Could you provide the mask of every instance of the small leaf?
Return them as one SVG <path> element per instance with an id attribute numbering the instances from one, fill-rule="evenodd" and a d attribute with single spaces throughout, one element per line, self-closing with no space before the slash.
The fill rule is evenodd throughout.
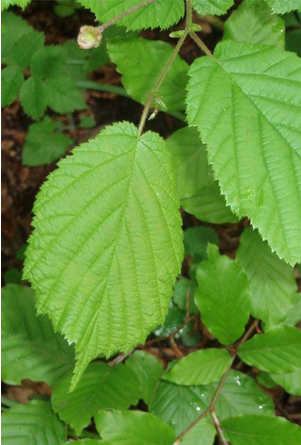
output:
<path id="1" fill-rule="evenodd" d="M 195 314 L 199 312 L 195 304 L 194 299 L 194 292 L 197 286 L 197 284 L 193 281 L 195 280 L 191 280 L 181 277 L 176 283 L 174 287 L 174 291 L 173 300 L 178 307 L 181 311 L 186 311 L 187 305 L 187 299 L 189 294 L 189 311 L 191 314 Z"/>
<path id="2" fill-rule="evenodd" d="M 230 16 L 225 22 L 225 26 L 223 39 L 225 40 L 230 39 L 234 41 L 258 44 L 273 45 L 281 49 L 284 49 L 285 43 L 285 30 L 284 21 L 278 16 L 272 13 L 269 7 L 262 2 L 249 6 L 245 3 L 242 3 Z"/>
<path id="3" fill-rule="evenodd" d="M 82 96 L 82 94 L 75 84 L 72 79 L 68 78 L 60 77 L 53 78 L 47 78 L 44 83 L 45 87 L 46 97 L 47 104 L 50 108 L 59 113 L 70 113 L 76 110 L 81 110 L 87 108 Z"/>
<path id="4" fill-rule="evenodd" d="M 241 346 L 240 347 L 238 353 L 240 358 L 245 362 L 251 366 L 256 366 L 261 370 L 273 373 L 287 373 L 297 371 L 301 369 L 301 331 L 297 328 L 286 326 L 282 326 L 271 329 L 263 334 L 256 335 Z"/>
<path id="5" fill-rule="evenodd" d="M 1 84 L 2 88 L 1 101 L 1 106 L 4 107 L 9 105 L 15 100 L 19 93 L 21 87 L 24 81 L 23 72 L 18 66 L 14 66 L 4 68 L 1 72 Z"/>
<path id="6" fill-rule="evenodd" d="M 175 132 L 167 140 L 167 146 L 171 153 L 176 172 L 177 182 L 177 189 L 181 204 L 184 210 L 194 215 L 200 220 L 214 223 L 235 222 L 238 220 L 226 204 L 224 197 L 221 195 L 218 183 L 214 178 L 212 169 L 207 160 L 206 147 L 201 141 L 195 128 L 186 127 Z"/>
<path id="7" fill-rule="evenodd" d="M 267 243 L 263 241 L 257 231 L 248 228 L 243 231 L 240 241 L 240 246 L 237 252 L 237 260 L 245 271 L 249 279 L 252 293 L 251 308 L 251 312 L 254 317 L 262 319 L 269 327 L 277 324 L 287 316 L 296 299 L 296 292 L 297 288 L 293 268 L 287 264 L 271 251 Z"/>
<path id="8" fill-rule="evenodd" d="M 29 127 L 24 148 L 22 152 L 22 161 L 23 165 L 38 166 L 51 163 L 65 154 L 65 152 L 68 147 L 72 143 L 71 139 L 62 133 L 55 133 L 55 124 L 49 119 L 45 119 L 44 121 L 33 124 Z"/>
<path id="9" fill-rule="evenodd" d="M 75 430 L 77 435 L 80 435 L 82 429 L 88 426 L 94 413 L 102 409 L 126 409 L 131 405 L 136 405 L 140 395 L 137 385 L 136 375 L 127 367 L 123 365 L 119 365 L 112 367 L 105 363 L 99 362 L 95 362 L 90 364 L 84 373 L 83 377 L 74 391 L 69 392 L 70 383 L 72 375 L 71 371 L 58 381 L 54 387 L 51 401 L 53 409 L 64 422 L 70 424 Z"/>
<path id="10" fill-rule="evenodd" d="M 218 15 L 216 16 L 224 15 L 227 11 L 228 9 L 234 5 L 234 0 L 192 0 L 192 2 L 193 6 L 198 13 L 202 15 Z"/>
<path id="11" fill-rule="evenodd" d="M 128 352 L 137 344 L 143 343 L 151 330 L 164 321 L 172 293 L 172 287 L 180 270 L 182 258 L 182 233 L 171 160 L 163 139 L 150 131 L 138 138 L 135 125 L 124 122 L 109 126 L 94 139 L 74 150 L 72 155 L 60 161 L 59 166 L 42 187 L 35 205 L 34 230 L 27 249 L 24 274 L 32 283 L 37 292 L 37 306 L 39 311 L 48 314 L 56 328 L 65 334 L 70 343 L 75 341 L 78 361 L 73 383 L 77 381 L 89 362 L 101 354 L 108 357 L 119 351 Z"/>
<path id="12" fill-rule="evenodd" d="M 167 29 L 178 22 L 184 16 L 184 4 L 183 0 L 158 0 L 152 4 L 146 6 L 118 21 L 118 25 L 123 25 L 129 30 L 134 31 L 149 28 L 156 28 Z M 99 2 L 92 0 L 78 0 L 82 5 L 91 9 L 95 13 L 98 20 L 102 22 L 105 22 L 141 3 L 141 0 L 111 0 L 108 2 Z"/>
<path id="13" fill-rule="evenodd" d="M 182 386 L 166 381 L 161 381 L 158 386 L 155 392 L 149 408 L 150 412 L 156 415 L 172 427 L 177 435 L 181 434 L 190 424 L 198 418 L 208 405 L 209 393 L 209 389 L 204 386 Z"/>
<path id="14" fill-rule="evenodd" d="M 291 445 L 296 445 L 301 442 L 301 428 L 295 424 L 291 423 L 283 418 L 277 417 L 263 417 L 248 415 L 239 417 L 226 419 L 222 423 L 222 427 L 226 435 L 226 438 L 230 441 L 232 445 Z"/>
<path id="15" fill-rule="evenodd" d="M 281 14 L 287 13 L 291 11 L 301 11 L 301 0 L 286 0 L 285 2 L 282 0 L 265 0 L 267 3 L 271 8 L 274 13 Z"/>
<path id="16" fill-rule="evenodd" d="M 122 82 L 128 93 L 131 97 L 141 103 L 145 103 L 148 94 L 154 86 L 157 80 L 162 68 L 169 58 L 173 50 L 173 46 L 161 41 L 153 41 L 136 37 L 113 38 L 107 45 L 111 61 L 117 65 L 117 69 L 122 75 Z M 159 91 L 159 96 L 166 106 L 168 110 L 183 110 L 185 107 L 184 103 L 185 99 L 185 87 L 188 79 L 187 75 L 188 67 L 187 63 L 177 55 Z M 164 107 L 160 106 L 159 108 L 164 110 Z"/>
<path id="17" fill-rule="evenodd" d="M 6 9 L 11 6 L 19 6 L 24 9 L 30 2 L 32 0 L 1 0 L 1 11 L 5 10 Z"/>
<path id="18" fill-rule="evenodd" d="M 288 373 L 283 374 L 279 374 L 271 373 L 271 377 L 274 381 L 276 383 L 281 386 L 289 393 L 295 395 L 301 396 L 301 369 L 299 369 L 299 370 Z"/>
<path id="19" fill-rule="evenodd" d="M 169 373 L 163 376 L 164 379 L 177 384 L 186 386 L 195 385 L 202 385 L 210 383 L 217 380 L 222 377 L 231 363 L 232 359 L 228 351 L 215 348 L 211 348 L 209 349 L 196 351 L 189 354 L 176 363 Z"/>
<path id="20" fill-rule="evenodd" d="M 47 105 L 46 100 L 46 92 L 44 83 L 38 78 L 30 77 L 22 85 L 20 93 L 20 97 L 21 103 L 25 112 L 31 117 L 36 120 L 40 119 L 44 113 Z"/>
<path id="21" fill-rule="evenodd" d="M 19 16 L 10 11 L 6 11 L 1 14 L 2 35 L 1 36 L 1 57 L 10 59 L 12 49 L 13 47 L 19 39 L 30 32 L 34 31 L 32 27 L 28 25 L 28 23 Z M 3 7 L 3 0 L 1 4 Z"/>
<path id="22" fill-rule="evenodd" d="M 51 385 L 74 366 L 74 353 L 73 349 L 59 334 L 55 334 L 48 318 L 43 316 L 36 316 L 34 293 L 31 289 L 27 287 L 10 284 L 3 288 L 2 297 L 2 378 L 5 383 L 17 385 L 24 379 L 30 379 L 34 381 L 44 381 Z"/>
<path id="23" fill-rule="evenodd" d="M 45 39 L 44 34 L 36 31 L 32 31 L 27 34 L 18 40 L 14 46 L 13 46 L 11 54 L 11 58 L 21 67 L 25 68 L 29 67 L 31 60 L 33 56 L 44 44 Z"/>
<path id="24" fill-rule="evenodd" d="M 130 368 L 134 372 L 139 383 L 141 395 L 142 400 L 147 404 L 151 401 L 154 389 L 163 372 L 163 366 L 160 361 L 153 355 L 146 353 L 143 351 L 134 351 L 130 358 L 126 362 L 126 366 Z"/>
<path id="25" fill-rule="evenodd" d="M 301 295 L 300 293 L 296 293 L 295 297 L 292 302 L 293 304 L 290 309 L 286 316 L 281 322 L 281 324 L 284 324 L 290 326 L 294 326 L 296 325 L 300 322 L 301 318 Z"/>
<path id="26" fill-rule="evenodd" d="M 243 334 L 250 315 L 251 297 L 249 282 L 245 273 L 239 264 L 225 256 L 221 256 L 218 252 L 217 246 L 209 244 L 208 251 L 209 259 L 201 263 L 197 270 L 196 276 L 198 281 L 199 286 L 195 293 L 195 302 L 201 313 L 202 320 L 211 333 L 224 345 L 229 345 L 236 341 Z"/>
<path id="27" fill-rule="evenodd" d="M 299 173 L 301 166 L 300 155 L 301 119 L 301 60 L 294 54 L 285 52 L 271 46 L 256 45 L 227 41 L 217 45 L 215 52 L 216 58 L 202 57 L 194 61 L 189 70 L 191 78 L 188 85 L 187 110 L 189 124 L 198 127 L 203 141 L 207 146 L 208 160 L 213 166 L 214 175 L 219 181 L 222 193 L 233 211 L 241 217 L 247 215 L 276 254 L 292 265 L 301 261 L 301 224 L 301 177 Z"/>
<path id="28" fill-rule="evenodd" d="M 218 243 L 218 236 L 216 232 L 212 229 L 207 227 L 198 226 L 186 229 L 184 233 L 184 239 L 185 255 L 189 255 L 194 263 L 199 263 L 204 260 L 208 259 L 208 255 L 207 248 L 209 243 L 217 245 Z"/>
<path id="29" fill-rule="evenodd" d="M 95 419 L 96 429 L 103 439 L 119 445 L 140 445 L 144 443 L 148 445 L 172 445 L 175 439 L 175 435 L 172 429 L 159 418 L 151 414 L 139 411 L 101 411 L 94 416 Z"/>
<path id="30" fill-rule="evenodd" d="M 42 401 L 35 401 L 25 404 L 18 404 L 2 414 L 2 429 L 1 433 L 2 441 L 2 445 L 59 445 L 67 439 L 66 430 L 63 424 L 52 411 L 49 403 Z"/>

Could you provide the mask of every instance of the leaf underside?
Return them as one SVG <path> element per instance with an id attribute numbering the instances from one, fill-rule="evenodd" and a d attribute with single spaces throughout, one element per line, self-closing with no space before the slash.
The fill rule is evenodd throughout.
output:
<path id="1" fill-rule="evenodd" d="M 218 45 L 215 54 L 217 59 L 205 57 L 195 60 L 191 67 L 187 101 L 189 123 L 198 127 L 202 138 L 208 147 L 208 157 L 227 203 L 238 216 L 248 216 L 263 238 L 267 240 L 270 246 L 279 256 L 292 265 L 301 261 L 301 159 L 301 63 L 296 55 L 268 46 L 254 45 L 227 41 Z"/>
<path id="2" fill-rule="evenodd" d="M 163 140 L 156 134 L 149 132 L 138 138 L 136 126 L 125 122 L 108 127 L 94 139 L 74 150 L 72 155 L 60 161 L 58 169 L 50 175 L 40 192 L 34 207 L 34 231 L 30 239 L 26 256 L 24 276 L 29 279 L 37 293 L 37 306 L 39 313 L 47 314 L 51 319 L 56 330 L 60 330 L 70 342 L 75 342 L 78 361 L 75 371 L 73 386 L 90 361 L 100 355 L 108 357 L 120 351 L 127 352 L 137 344 L 143 342 L 151 330 L 163 322 L 167 312 L 174 282 L 180 270 L 182 255 L 182 230 L 171 160 Z"/>

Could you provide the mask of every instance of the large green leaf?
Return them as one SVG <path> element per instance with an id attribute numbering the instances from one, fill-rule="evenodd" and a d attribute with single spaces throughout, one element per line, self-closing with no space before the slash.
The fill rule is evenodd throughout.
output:
<path id="1" fill-rule="evenodd" d="M 143 444 L 152 445 L 172 445 L 175 439 L 175 435 L 171 427 L 166 424 L 159 418 L 151 414 L 139 411 L 101 411 L 94 416 L 97 430 L 103 439 L 108 441 L 113 444 L 124 445 L 139 445 Z"/>
<path id="2" fill-rule="evenodd" d="M 51 401 L 53 409 L 65 423 L 70 424 L 74 429 L 79 436 L 82 429 L 88 426 L 93 415 L 98 411 L 102 409 L 126 409 L 131 405 L 136 405 L 140 396 L 140 391 L 137 385 L 137 380 L 135 374 L 127 367 L 123 365 L 119 365 L 112 367 L 105 363 L 99 362 L 95 362 L 90 364 L 84 373 L 83 377 L 74 391 L 69 392 L 70 381 L 72 377 L 72 373 L 66 374 L 62 379 L 58 381 L 54 387 Z"/>
<path id="3" fill-rule="evenodd" d="M 269 327 L 277 324 L 287 316 L 295 301 L 297 288 L 293 268 L 287 264 L 271 251 L 267 243 L 263 241 L 257 231 L 248 228 L 243 231 L 240 241 L 240 246 L 237 252 L 237 260 L 241 265 L 249 278 L 252 292 L 251 309 L 252 315 L 263 320 Z"/>
<path id="4" fill-rule="evenodd" d="M 230 7 L 234 5 L 234 0 L 192 0 L 192 2 L 193 6 L 198 13 L 202 15 L 217 15 L 217 16 L 225 14 Z"/>
<path id="5" fill-rule="evenodd" d="M 131 356 L 126 362 L 126 366 L 130 368 L 134 372 L 139 383 L 141 397 L 146 404 L 147 404 L 151 401 L 154 389 L 156 386 L 163 372 L 163 366 L 159 359 L 154 356 L 143 351 L 135 351 Z"/>
<path id="6" fill-rule="evenodd" d="M 131 97 L 141 103 L 145 103 L 148 94 L 154 86 L 162 70 L 162 68 L 169 58 L 174 48 L 167 43 L 160 41 L 153 41 L 137 37 L 113 38 L 107 45 L 111 61 L 117 65 L 117 69 L 122 75 L 122 82 Z M 166 106 L 168 110 L 181 110 L 185 108 L 184 104 L 185 98 L 185 89 L 188 79 L 187 73 L 188 69 L 187 63 L 178 56 L 177 56 L 162 85 L 159 92 L 159 96 Z M 162 109 L 162 105 L 158 107 Z"/>
<path id="7" fill-rule="evenodd" d="M 10 11 L 6 11 L 1 14 L 1 24 L 2 28 L 1 43 L 1 57 L 5 59 L 7 58 L 10 59 L 12 49 L 16 42 L 22 37 L 27 34 L 31 31 L 33 32 L 33 28 L 24 20 L 19 16 Z M 3 7 L 3 0 L 2 5 Z"/>
<path id="8" fill-rule="evenodd" d="M 301 0 L 285 0 L 287 1 L 279 0 L 265 0 L 266 2 L 271 8 L 274 13 L 283 14 L 287 13 L 291 11 L 296 10 L 301 11 Z"/>
<path id="9" fill-rule="evenodd" d="M 212 163 L 215 176 L 219 181 L 222 193 L 226 196 L 226 201 L 239 216 L 249 216 L 254 226 L 258 228 L 261 235 L 278 254 L 292 265 L 301 260 L 301 199 L 301 163 L 300 159 L 301 115 L 301 62 L 296 55 L 279 50 L 273 47 L 226 41 L 218 45 L 215 52 L 216 58 L 205 57 L 195 60 L 191 67 L 187 101 L 189 124 L 197 126 L 201 133 L 203 142 L 207 144 L 209 162 Z"/>
<path id="10" fill-rule="evenodd" d="M 1 11 L 6 9 L 10 6 L 19 6 L 23 8 L 23 9 L 32 1 L 30 0 L 1 0 Z"/>
<path id="11" fill-rule="evenodd" d="M 219 397 L 216 403 L 215 408 L 217 415 L 222 419 L 226 419 L 230 417 L 234 417 L 246 414 L 251 414 L 261 416 L 274 415 L 274 407 L 272 399 L 257 385 L 255 380 L 242 372 L 231 370 L 222 389 Z M 211 401 L 219 383 L 217 382 L 210 384 L 210 398 L 209 402 Z"/>
<path id="12" fill-rule="evenodd" d="M 55 123 L 48 118 L 47 118 L 42 121 L 31 125 L 28 130 L 26 137 L 25 145 L 22 152 L 22 162 L 24 165 L 37 166 L 51 163 L 63 155 L 70 144 L 71 145 L 72 141 L 69 137 L 62 133 L 55 133 Z"/>
<path id="13" fill-rule="evenodd" d="M 261 417 L 249 415 L 227 419 L 222 422 L 222 427 L 226 435 L 226 438 L 230 441 L 232 445 L 298 445 L 301 441 L 301 428 L 295 424 L 291 423 L 283 418 L 277 417 Z"/>
<path id="14" fill-rule="evenodd" d="M 190 386 L 191 385 L 202 385 L 210 383 L 217 380 L 222 377 L 231 363 L 231 357 L 228 351 L 211 347 L 210 349 L 196 351 L 189 354 L 174 365 L 170 372 L 163 376 L 164 379 L 177 384 Z"/>
<path id="15" fill-rule="evenodd" d="M 75 83 L 72 79 L 63 77 L 56 77 L 52 78 L 46 78 L 44 85 L 47 104 L 50 108 L 59 113 L 70 113 L 76 110 L 81 110 L 86 108 L 86 105 L 83 99 L 81 91 L 77 87 Z"/>
<path id="16" fill-rule="evenodd" d="M 213 445 L 216 434 L 216 430 L 210 418 L 206 417 L 200 421 L 185 435 L 181 441 L 181 445 Z"/>
<path id="17" fill-rule="evenodd" d="M 4 107 L 11 104 L 15 100 L 19 93 L 21 87 L 24 81 L 23 72 L 18 66 L 14 66 L 4 68 L 1 72 L 1 85 L 2 89 L 1 98 L 1 106 Z"/>
<path id="18" fill-rule="evenodd" d="M 274 45 L 283 50 L 285 46 L 285 28 L 284 21 L 278 16 L 272 13 L 269 7 L 262 2 L 249 6 L 244 2 L 234 11 L 232 13 L 225 23 L 224 36 L 223 35 L 224 40 L 229 39 L 239 42 L 243 42 L 257 44 Z"/>
<path id="19" fill-rule="evenodd" d="M 25 112 L 33 119 L 37 120 L 41 118 L 45 111 L 47 107 L 45 86 L 42 80 L 38 78 L 33 77 L 29 77 L 23 84 L 20 91 L 20 97 L 21 103 Z"/>
<path id="20" fill-rule="evenodd" d="M 221 195 L 218 183 L 214 178 L 212 169 L 207 160 L 206 149 L 205 145 L 201 142 L 196 129 L 187 127 L 174 132 L 167 140 L 167 146 L 171 153 L 176 172 L 177 182 L 177 189 L 181 204 L 184 210 L 194 215 L 200 220 L 213 223 L 236 222 L 237 219 L 226 205 L 225 198 Z"/>
<path id="21" fill-rule="evenodd" d="M 159 384 L 155 392 L 151 403 L 149 407 L 150 412 L 158 416 L 172 427 L 177 435 L 183 432 L 192 422 L 198 418 L 208 405 L 209 391 L 207 387 L 203 386 L 183 386 L 162 380 Z"/>
<path id="22" fill-rule="evenodd" d="M 295 327 L 283 326 L 282 326 L 271 329 L 263 334 L 256 335 L 241 346 L 240 347 L 238 353 L 241 359 L 251 366 L 255 366 L 264 371 L 280 374 L 298 371 L 301 369 L 301 331 Z"/>
<path id="23" fill-rule="evenodd" d="M 1 418 L 2 428 L 1 435 L 2 439 L 1 443 L 4 445 L 61 445 L 67 438 L 66 430 L 63 424 L 52 411 L 49 403 L 41 401 L 33 401 L 27 404 L 18 404 L 6 412 L 2 413 Z"/>
<path id="24" fill-rule="evenodd" d="M 199 285 L 195 293 L 195 302 L 201 313 L 203 322 L 214 336 L 224 345 L 229 345 L 239 338 L 243 334 L 250 315 L 251 297 L 249 282 L 245 273 L 239 264 L 225 256 L 221 256 L 218 251 L 218 247 L 213 245 L 209 244 L 208 249 L 209 260 L 201 263 L 197 270 L 197 279 Z"/>
<path id="25" fill-rule="evenodd" d="M 177 23 L 184 16 L 184 4 L 183 0 L 158 0 L 152 4 L 148 5 L 129 15 L 118 22 L 118 24 L 125 26 L 128 30 L 139 30 L 147 28 L 157 28 L 166 29 Z M 88 7 L 95 13 L 98 20 L 102 22 L 108 21 L 120 14 L 128 10 L 141 3 L 141 0 L 113 0 L 101 2 L 93 0 L 78 0 L 83 6 Z"/>
<path id="26" fill-rule="evenodd" d="M 174 282 L 180 270 L 183 250 L 181 223 L 171 160 L 164 141 L 156 133 L 148 132 L 138 138 L 135 125 L 124 122 L 108 127 L 94 139 L 74 150 L 72 156 L 60 161 L 59 167 L 42 187 L 34 208 L 34 232 L 30 239 L 25 264 L 25 275 L 32 283 L 37 292 L 37 305 L 39 312 L 48 314 L 57 330 L 61 330 L 71 343 L 75 341 L 78 361 L 73 384 L 77 381 L 89 362 L 101 354 L 108 357 L 119 351 L 129 351 L 137 344 L 143 342 L 151 330 L 164 321 L 168 308 Z"/>
<path id="27" fill-rule="evenodd" d="M 74 366 L 74 354 L 73 349 L 59 334 L 55 334 L 48 318 L 44 316 L 36 316 L 34 292 L 30 288 L 11 284 L 3 287 L 2 298 L 2 378 L 6 383 L 13 384 L 20 384 L 22 379 L 30 379 L 34 381 L 44 381 L 51 385 Z"/>

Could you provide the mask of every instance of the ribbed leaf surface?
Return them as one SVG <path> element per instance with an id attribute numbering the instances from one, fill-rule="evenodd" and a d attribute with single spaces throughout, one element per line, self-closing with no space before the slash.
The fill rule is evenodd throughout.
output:
<path id="1" fill-rule="evenodd" d="M 166 29 L 177 23 L 184 16 L 184 4 L 183 0 L 157 0 L 157 1 L 138 10 L 119 21 L 117 23 L 124 26 L 129 30 L 139 30 L 149 28 L 157 28 Z M 81 4 L 91 9 L 95 13 L 98 20 L 102 22 L 105 22 L 128 10 L 141 3 L 141 0 L 113 0 L 100 2 L 97 0 L 80 0 Z"/>
<path id="2" fill-rule="evenodd" d="M 32 283 L 37 292 L 37 305 L 39 312 L 48 314 L 56 328 L 65 334 L 70 343 L 75 341 L 78 361 L 74 382 L 78 379 L 90 361 L 101 354 L 107 357 L 119 351 L 128 351 L 135 345 L 144 341 L 149 332 L 164 321 L 167 311 L 175 279 L 180 270 L 182 255 L 182 233 L 171 160 L 164 141 L 156 134 L 149 132 L 138 138 L 136 126 L 125 122 L 108 127 L 94 139 L 74 150 L 73 155 L 59 162 L 59 167 L 42 187 L 34 208 L 34 230 L 27 253 L 25 265 L 25 275 Z"/>
<path id="3" fill-rule="evenodd" d="M 111 61 L 117 65 L 117 69 L 122 75 L 122 82 L 130 96 L 138 102 L 145 103 L 148 94 L 154 86 L 161 72 L 162 68 L 169 58 L 173 50 L 173 46 L 161 41 L 153 41 L 141 38 L 132 37 L 126 38 L 116 38 L 111 40 L 107 45 Z M 168 110 L 183 110 L 185 107 L 185 90 L 188 79 L 187 73 L 188 69 L 187 63 L 178 55 L 167 74 L 159 92 L 159 96 L 166 106 Z"/>
<path id="4" fill-rule="evenodd" d="M 19 404 L 2 414 L 1 419 L 2 428 L 1 435 L 2 438 L 1 443 L 4 445 L 61 445 L 67 439 L 66 430 L 64 426 L 53 412 L 49 403 L 41 401 L 33 401 L 27 404 Z"/>
<path id="5" fill-rule="evenodd" d="M 215 54 L 217 59 L 205 57 L 196 60 L 191 66 L 187 100 L 189 124 L 197 126 L 201 133 L 202 139 L 208 146 L 208 157 L 228 204 L 240 216 L 249 216 L 254 226 L 258 228 L 261 235 L 278 254 L 292 265 L 301 260 L 301 198 L 301 145 L 301 62 L 296 55 L 282 51 L 272 47 L 226 41 L 218 45 Z"/>
<path id="6" fill-rule="evenodd" d="M 225 14 L 230 7 L 234 5 L 234 0 L 192 0 L 192 2 L 193 6 L 198 13 L 202 15 L 221 15 Z"/>
<path id="7" fill-rule="evenodd" d="M 34 292 L 30 288 L 11 284 L 3 287 L 2 298 L 1 316 L 2 322 L 2 343 L 1 347 L 2 355 L 2 378 L 6 383 L 13 384 L 20 384 L 23 379 L 30 379 L 34 381 L 44 381 L 51 385 L 74 366 L 74 352 L 72 347 L 68 345 L 61 335 L 55 334 L 48 318 L 44 316 L 36 316 Z"/>
<path id="8" fill-rule="evenodd" d="M 287 264 L 274 253 L 272 253 L 267 243 L 263 241 L 257 231 L 247 227 L 241 237 L 240 246 L 237 252 L 237 260 L 241 265 L 245 271 L 249 279 L 252 292 L 251 309 L 252 315 L 263 320 L 268 326 L 272 326 L 284 319 L 297 300 L 296 295 L 297 288 L 293 268 Z"/>

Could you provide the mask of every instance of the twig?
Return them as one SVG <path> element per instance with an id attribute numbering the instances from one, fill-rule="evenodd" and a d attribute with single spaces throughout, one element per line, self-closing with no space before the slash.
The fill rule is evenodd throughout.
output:
<path id="1" fill-rule="evenodd" d="M 220 421 L 214 410 L 212 410 L 211 414 L 213 421 L 213 422 L 215 426 L 220 438 L 223 445 L 229 445 L 225 436 L 224 433 L 223 429 L 222 429 Z"/>
<path id="2" fill-rule="evenodd" d="M 182 324 L 173 332 L 171 334 L 147 341 L 143 346 L 149 346 L 162 341 L 169 339 L 172 335 L 174 336 L 179 332 L 188 324 L 197 317 L 197 314 L 192 316 Z"/>
<path id="3" fill-rule="evenodd" d="M 216 60 L 212 53 L 203 41 L 199 38 L 195 32 L 196 31 L 190 31 L 189 34 L 192 39 L 206 55 L 215 60 Z"/>

